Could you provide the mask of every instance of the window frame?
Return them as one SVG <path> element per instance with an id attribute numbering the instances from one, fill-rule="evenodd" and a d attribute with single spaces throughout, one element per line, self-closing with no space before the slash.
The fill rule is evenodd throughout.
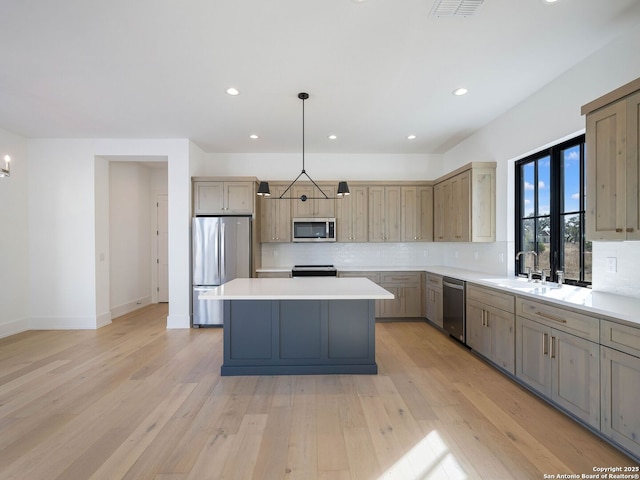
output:
<path id="1" fill-rule="evenodd" d="M 562 239 L 563 225 L 563 220 L 567 212 L 560 209 L 564 202 L 563 191 L 563 161 L 562 152 L 576 146 L 580 146 L 579 170 L 580 182 L 580 189 L 579 210 L 575 213 L 580 216 L 580 240 L 579 245 L 580 279 L 565 279 L 565 283 L 582 286 L 591 286 L 591 281 L 585 280 L 585 248 L 588 242 L 585 235 L 585 196 L 586 182 L 585 159 L 586 155 L 585 133 L 536 152 L 515 162 L 515 252 L 523 252 L 522 231 L 524 218 L 531 218 L 536 220 L 541 217 L 549 216 L 550 238 L 549 246 L 550 250 L 550 275 L 546 278 L 551 281 L 557 281 L 556 272 L 559 268 L 560 259 L 564 256 Z M 534 212 L 531 217 L 524 217 L 523 184 L 524 166 L 538 161 L 549 156 L 550 166 L 549 170 L 550 180 L 550 206 L 548 215 L 540 215 L 538 211 L 538 167 L 535 171 Z M 515 276 L 527 276 L 523 273 L 527 255 L 522 255 L 519 259 L 515 258 Z M 538 235 L 534 231 L 534 243 Z M 536 253 L 538 248 L 536 244 Z"/>

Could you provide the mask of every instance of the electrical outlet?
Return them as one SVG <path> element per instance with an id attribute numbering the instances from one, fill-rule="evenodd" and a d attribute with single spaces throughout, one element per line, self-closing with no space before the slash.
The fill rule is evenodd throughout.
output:
<path id="1" fill-rule="evenodd" d="M 607 272 L 612 273 L 616 273 L 617 271 L 617 257 L 607 257 L 606 262 L 607 260 Z"/>
<path id="2" fill-rule="evenodd" d="M 474 259 L 477 260 L 479 259 L 479 253 L 478 251 L 474 251 Z"/>

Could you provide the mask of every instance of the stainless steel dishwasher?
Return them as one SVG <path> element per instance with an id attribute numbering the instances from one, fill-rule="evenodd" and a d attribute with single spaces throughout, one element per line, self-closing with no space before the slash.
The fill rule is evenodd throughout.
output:
<path id="1" fill-rule="evenodd" d="M 443 277 L 443 327 L 450 335 L 464 344 L 466 344 L 465 285 L 465 281 L 449 277 Z"/>

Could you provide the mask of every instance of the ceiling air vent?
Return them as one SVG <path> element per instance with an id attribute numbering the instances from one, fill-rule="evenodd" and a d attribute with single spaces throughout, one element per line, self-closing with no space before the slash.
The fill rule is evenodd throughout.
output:
<path id="1" fill-rule="evenodd" d="M 483 4 L 484 0 L 436 0 L 431 14 L 436 17 L 445 17 L 458 16 L 467 17 L 475 15 L 481 5 Z"/>

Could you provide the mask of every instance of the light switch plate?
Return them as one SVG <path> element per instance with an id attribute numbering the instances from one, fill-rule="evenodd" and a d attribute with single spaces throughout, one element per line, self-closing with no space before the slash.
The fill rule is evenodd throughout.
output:
<path id="1" fill-rule="evenodd" d="M 607 272 L 612 273 L 616 273 L 617 271 L 617 257 L 607 257 Z"/>

